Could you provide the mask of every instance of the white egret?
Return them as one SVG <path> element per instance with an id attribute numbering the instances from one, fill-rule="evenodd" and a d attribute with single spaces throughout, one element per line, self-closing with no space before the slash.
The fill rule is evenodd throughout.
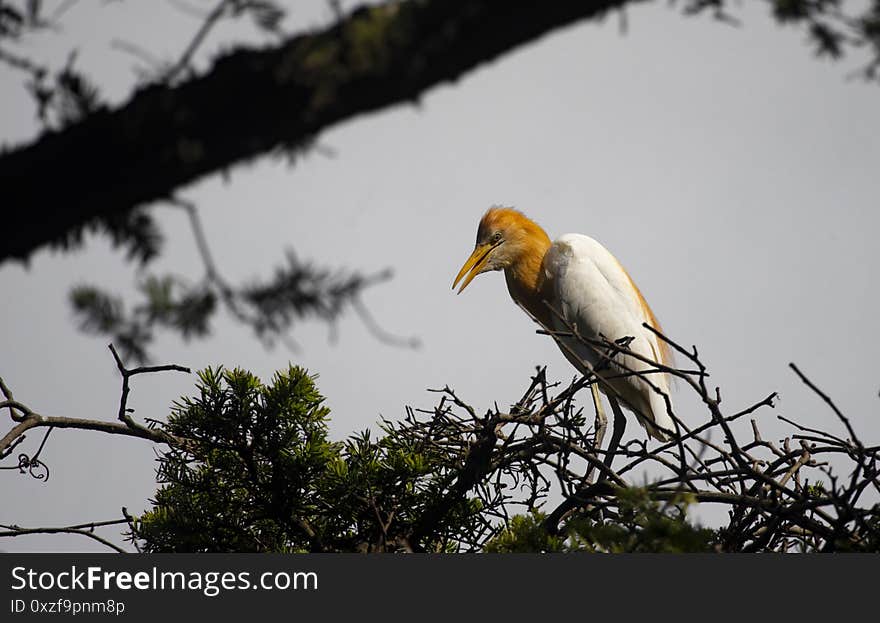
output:
<path id="1" fill-rule="evenodd" d="M 667 344 L 642 325 L 647 324 L 659 331 L 660 326 L 646 301 L 628 273 L 610 252 L 596 240 L 581 234 L 565 234 L 553 242 L 539 225 L 519 212 L 509 208 L 493 207 L 480 219 L 475 248 L 455 278 L 453 289 L 461 281 L 460 293 L 480 273 L 503 269 L 511 297 L 531 317 L 553 335 L 566 358 L 583 374 L 590 374 L 598 367 L 598 387 L 607 396 L 615 415 L 614 433 L 605 459 L 608 466 L 624 431 L 625 422 L 619 403 L 631 410 L 651 437 L 666 441 L 676 433 L 676 427 L 668 412 L 664 395 L 668 395 L 669 383 L 666 373 L 645 374 L 657 367 L 633 355 L 665 365 L 671 365 L 671 356 Z M 594 342 L 602 337 L 610 341 L 633 338 L 625 347 L 634 354 L 620 353 L 613 356 Z M 605 419 L 594 382 L 593 395 L 602 429 L 596 444 L 601 444 Z"/>

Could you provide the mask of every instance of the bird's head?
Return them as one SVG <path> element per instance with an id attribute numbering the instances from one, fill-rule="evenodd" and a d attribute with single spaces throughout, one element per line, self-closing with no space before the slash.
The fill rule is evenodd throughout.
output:
<path id="1" fill-rule="evenodd" d="M 518 211 L 510 208 L 491 207 L 481 219 L 478 227 L 475 248 L 455 278 L 453 288 L 461 281 L 461 286 L 457 292 L 461 293 L 477 275 L 488 271 L 508 269 L 522 263 L 524 259 L 537 256 L 539 262 L 550 243 L 548 236 L 541 227 Z"/>

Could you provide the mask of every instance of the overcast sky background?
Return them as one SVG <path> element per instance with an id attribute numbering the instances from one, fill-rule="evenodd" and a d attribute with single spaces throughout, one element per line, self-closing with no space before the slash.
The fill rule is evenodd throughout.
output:
<path id="1" fill-rule="evenodd" d="M 501 273 L 483 274 L 459 297 L 449 289 L 454 276 L 472 249 L 478 219 L 490 204 L 514 205 L 539 222 L 553 238 L 565 232 L 587 233 L 604 243 L 630 271 L 669 335 L 684 344 L 697 344 L 730 414 L 778 390 L 783 400 L 760 418 L 768 438 L 780 438 L 788 429 L 774 419 L 778 413 L 809 426 L 842 430 L 829 411 L 786 367 L 793 360 L 837 402 L 867 443 L 880 441 L 877 316 L 880 309 L 877 287 L 880 161 L 880 87 L 846 79 L 859 59 L 835 63 L 814 59 L 801 31 L 776 27 L 760 3 L 743 3 L 741 28 L 682 16 L 663 2 L 629 9 L 627 34 L 621 34 L 617 18 L 565 28 L 425 95 L 420 106 L 399 106 L 341 124 L 318 137 L 336 156 L 308 155 L 293 166 L 269 157 L 233 170 L 229 182 L 213 176 L 179 193 L 198 204 L 222 273 L 233 282 L 270 273 L 288 248 L 321 265 L 373 271 L 393 267 L 394 280 L 369 290 L 364 300 L 385 329 L 422 340 L 416 351 L 382 345 L 352 313 L 341 322 L 335 344 L 322 323 L 303 323 L 292 332 L 301 351 L 266 350 L 246 329 L 222 318 L 209 341 L 187 344 L 165 335 L 151 347 L 157 363 L 242 366 L 265 378 L 294 361 L 319 374 L 318 384 L 333 412 L 331 428 L 334 439 L 404 414 L 404 405 L 429 408 L 437 398 L 425 389 L 448 384 L 479 410 L 516 401 L 537 365 L 547 364 L 550 378 L 568 381 L 575 373 L 557 349 L 510 300 Z M 66 297 L 71 286 L 84 281 L 131 293 L 135 270 L 103 240 L 91 238 L 85 250 L 73 254 L 37 253 L 29 269 L 11 263 L 0 266 L 0 373 L 19 400 L 41 413 L 114 420 L 121 383 L 104 338 L 79 334 Z M 45 484 L 10 471 L 0 471 L 0 523 L 27 526 L 64 525 L 119 517 L 122 505 L 139 514 L 155 490 L 154 448 L 143 440 L 56 429 L 41 456 L 53 471 Z M 137 60 L 109 46 L 114 37 L 136 42 L 164 60 L 176 58 L 200 24 L 166 2 L 76 4 L 63 18 L 64 31 L 29 37 L 23 50 L 57 66 L 74 45 L 79 49 L 78 67 L 94 78 L 109 101 L 120 104 L 131 92 Z M 0 137 L 7 145 L 33 140 L 38 130 L 31 101 L 20 85 L 21 76 L 0 65 Z M 184 212 L 160 205 L 154 209 L 167 236 L 164 254 L 148 271 L 203 275 Z M 135 377 L 130 402 L 137 418 L 163 418 L 174 399 L 193 390 L 194 377 L 176 373 Z M 66 534 L 0 540 L 0 550 L 17 551 L 101 550 L 100 544 Z M 285 25 L 290 32 L 327 23 L 332 15 L 324 2 L 297 3 Z M 239 23 L 213 32 L 201 58 L 202 67 L 230 37 L 257 41 L 249 24 Z M 684 388 L 674 396 L 680 417 L 693 425 L 708 416 Z M 33 453 L 43 433 L 36 429 L 20 449 Z M 645 433 L 631 421 L 627 436 Z M 119 542 L 118 530 L 101 532 Z"/>

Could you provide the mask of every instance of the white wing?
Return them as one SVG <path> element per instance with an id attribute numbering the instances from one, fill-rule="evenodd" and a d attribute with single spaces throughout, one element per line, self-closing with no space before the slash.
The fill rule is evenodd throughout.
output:
<path id="1" fill-rule="evenodd" d="M 548 296 L 562 317 L 554 313 L 551 320 L 554 330 L 564 332 L 573 326 L 581 336 L 596 339 L 600 334 L 612 341 L 629 336 L 634 338 L 627 348 L 653 361 L 663 362 L 668 359 L 667 351 L 655 335 L 643 327 L 642 322 L 656 327 L 656 321 L 628 274 L 610 252 L 592 238 L 579 234 L 565 234 L 552 244 L 543 262 Z M 610 364 L 600 375 L 607 378 L 609 387 L 599 384 L 603 392 L 617 398 L 633 411 L 650 435 L 662 440 L 668 438 L 656 426 L 675 432 L 676 427 L 668 414 L 664 397 L 656 392 L 647 382 L 636 376 L 609 378 L 625 373 L 625 368 L 635 371 L 649 370 L 654 367 L 631 356 L 618 355 L 613 359 L 621 365 Z M 557 339 L 560 348 L 571 363 L 584 374 L 601 362 L 603 356 L 591 347 L 572 337 Z M 647 376 L 654 385 L 668 395 L 667 374 L 654 373 Z"/>

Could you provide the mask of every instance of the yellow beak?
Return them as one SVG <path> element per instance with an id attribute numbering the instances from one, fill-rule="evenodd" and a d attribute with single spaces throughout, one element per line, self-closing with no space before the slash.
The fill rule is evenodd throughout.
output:
<path id="1" fill-rule="evenodd" d="M 464 277 L 462 284 L 458 291 L 459 294 L 468 286 L 475 276 L 479 274 L 486 264 L 490 253 L 493 250 L 494 246 L 490 244 L 483 244 L 476 247 L 473 252 L 464 264 L 453 282 L 452 288 L 454 289 L 458 283 Z"/>

